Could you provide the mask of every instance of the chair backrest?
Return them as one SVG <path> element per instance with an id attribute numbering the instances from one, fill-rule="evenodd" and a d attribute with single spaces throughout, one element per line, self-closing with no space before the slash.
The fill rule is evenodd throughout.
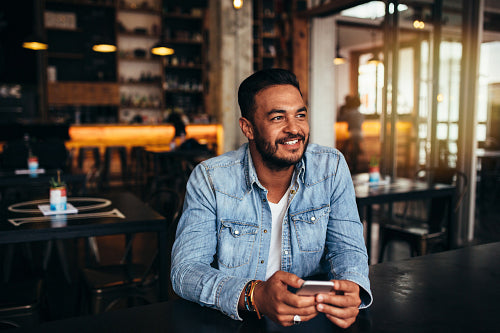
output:
<path id="1" fill-rule="evenodd" d="M 70 166 L 69 155 L 68 151 L 63 140 L 55 139 L 47 139 L 47 140 L 38 142 L 33 145 L 33 152 L 37 155 L 39 160 L 39 164 L 41 168 L 50 169 L 60 169 L 64 171 L 68 171 Z"/>
<path id="2" fill-rule="evenodd" d="M 3 148 L 2 159 L 2 168 L 6 170 L 24 169 L 28 169 L 28 160 L 29 150 L 28 146 L 24 141 L 20 140 L 14 140 L 6 143 Z"/>
<path id="3" fill-rule="evenodd" d="M 464 195 L 468 186 L 467 176 L 463 173 L 454 168 L 427 168 L 417 171 L 417 178 L 430 180 L 431 183 L 449 184 L 450 185 L 454 184 L 457 188 L 456 193 L 451 204 L 453 205 L 452 214 L 456 211 L 460 205 Z M 430 200 L 428 212 L 428 223 L 430 231 L 441 231 L 446 227 L 447 215 L 449 211 L 449 206 L 450 202 L 447 198 L 437 197 Z"/>
<path id="4" fill-rule="evenodd" d="M 170 188 L 163 187 L 158 189 L 147 197 L 146 201 L 152 208 L 165 217 L 167 224 L 171 224 L 179 214 L 182 208 L 182 195 L 177 190 Z"/>

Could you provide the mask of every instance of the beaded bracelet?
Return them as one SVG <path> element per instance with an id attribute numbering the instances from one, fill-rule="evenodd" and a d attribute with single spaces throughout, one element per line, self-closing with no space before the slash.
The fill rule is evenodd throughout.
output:
<path id="1" fill-rule="evenodd" d="M 250 298 L 250 291 L 253 284 L 253 281 L 249 281 L 246 285 L 244 289 L 244 303 L 246 310 L 251 311 L 253 311 L 253 309 Z"/>
<path id="2" fill-rule="evenodd" d="M 254 301 L 254 292 L 256 285 L 263 281 L 259 280 L 254 280 L 253 282 L 252 280 L 252 285 L 250 291 L 250 302 L 254 310 L 257 314 L 258 319 L 261 319 L 261 316 L 259 311 Z"/>

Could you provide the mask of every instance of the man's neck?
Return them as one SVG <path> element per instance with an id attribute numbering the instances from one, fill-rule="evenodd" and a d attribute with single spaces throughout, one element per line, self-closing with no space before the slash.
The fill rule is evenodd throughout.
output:
<path id="1" fill-rule="evenodd" d="M 257 152 L 255 147 L 250 146 L 250 151 L 259 182 L 268 190 L 268 200 L 273 203 L 278 203 L 290 186 L 294 170 L 294 166 L 293 165 L 285 169 L 276 170 L 268 167 L 262 159 L 260 154 Z"/>

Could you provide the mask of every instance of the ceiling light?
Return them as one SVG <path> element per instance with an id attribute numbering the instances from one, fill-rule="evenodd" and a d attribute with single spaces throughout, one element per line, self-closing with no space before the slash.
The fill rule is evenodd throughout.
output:
<path id="1" fill-rule="evenodd" d="M 336 27 L 337 31 L 336 50 L 336 55 L 333 61 L 334 64 L 337 65 L 345 64 L 347 61 L 347 59 L 343 57 L 340 53 L 340 46 L 339 39 L 340 41 L 339 34 L 339 28 L 338 26 Z"/>
<path id="2" fill-rule="evenodd" d="M 107 53 L 115 52 L 117 48 L 116 47 L 115 45 L 104 43 L 101 43 L 93 45 L 92 50 L 96 52 Z"/>
<path id="3" fill-rule="evenodd" d="M 243 0 L 233 0 L 233 7 L 236 9 L 241 9 L 243 5 Z"/>
<path id="4" fill-rule="evenodd" d="M 22 45 L 23 48 L 34 50 L 44 50 L 48 49 L 48 44 L 45 42 L 43 38 L 39 36 L 32 35 L 25 39 L 25 40 Z"/>
<path id="5" fill-rule="evenodd" d="M 169 46 L 164 40 L 163 38 L 162 38 L 159 43 L 156 44 L 152 47 L 151 52 L 152 54 L 160 56 L 166 56 L 174 54 L 174 49 Z"/>

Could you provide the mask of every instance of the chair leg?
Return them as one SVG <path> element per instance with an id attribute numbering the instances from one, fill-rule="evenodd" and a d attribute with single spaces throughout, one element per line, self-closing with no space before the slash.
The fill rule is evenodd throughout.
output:
<path id="1" fill-rule="evenodd" d="M 100 262 L 100 257 L 99 250 L 97 242 L 96 237 L 89 237 L 88 239 L 88 243 L 90 250 L 93 255 L 96 262 L 97 263 L 99 264 Z"/>
<path id="2" fill-rule="evenodd" d="M 65 252 L 64 244 L 63 244 L 62 240 L 56 240 L 56 244 L 60 261 L 63 272 L 65 277 L 68 284 L 71 284 L 71 278 L 69 272 L 68 261 Z"/>
<path id="3" fill-rule="evenodd" d="M 15 244 L 8 244 L 7 247 L 4 260 L 4 275 L 3 279 L 5 283 L 10 279 L 10 275 L 12 266 L 13 252 Z"/>

